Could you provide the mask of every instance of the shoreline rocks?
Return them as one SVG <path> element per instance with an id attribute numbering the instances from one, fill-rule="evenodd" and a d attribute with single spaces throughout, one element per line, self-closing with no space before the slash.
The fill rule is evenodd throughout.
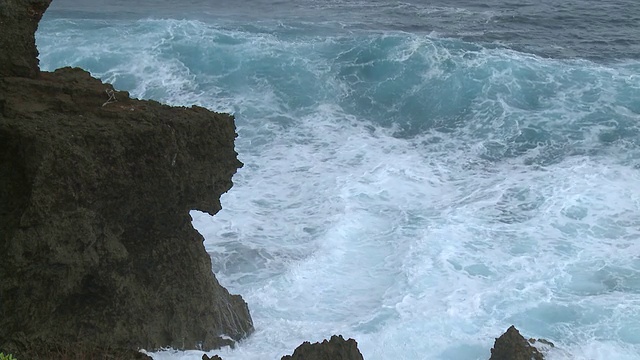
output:
<path id="1" fill-rule="evenodd" d="M 305 342 L 296 348 L 293 354 L 284 356 L 281 360 L 364 360 L 364 359 L 357 346 L 357 342 L 353 339 L 346 340 L 340 335 L 333 335 L 330 339 L 315 343 Z"/>
<path id="2" fill-rule="evenodd" d="M 525 339 L 516 328 L 512 324 L 505 333 L 495 340 L 494 346 L 491 350 L 491 356 L 489 360 L 544 360 L 544 354 L 536 347 L 531 344 L 539 343 L 546 348 L 550 348 L 554 347 L 553 343 L 543 339 Z"/>
<path id="3" fill-rule="evenodd" d="M 215 113 L 200 107 L 170 107 L 157 102 L 131 99 L 127 92 L 116 90 L 80 69 L 65 68 L 50 72 L 39 72 L 33 33 L 50 0 L 3 1 L 0 5 L 0 191 L 0 293 L 0 350 L 19 356 L 34 346 L 103 347 L 115 349 L 155 349 L 166 347 L 181 349 L 212 349 L 232 344 L 254 331 L 247 305 L 239 295 L 232 295 L 218 283 L 211 269 L 211 260 L 204 248 L 202 236 L 192 227 L 189 211 L 195 209 L 214 214 L 221 209 L 219 196 L 231 188 L 233 175 L 241 164 L 234 149 L 235 125 L 232 115 Z"/>

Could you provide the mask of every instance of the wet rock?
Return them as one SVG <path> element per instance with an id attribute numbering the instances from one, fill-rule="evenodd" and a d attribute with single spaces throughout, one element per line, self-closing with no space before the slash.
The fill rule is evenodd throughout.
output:
<path id="1" fill-rule="evenodd" d="M 203 360 L 222 360 L 222 358 L 217 355 L 212 355 L 214 356 L 210 357 L 205 354 L 203 354 L 202 359 Z"/>
<path id="2" fill-rule="evenodd" d="M 0 251 L 0 348 L 18 355 L 38 343 L 74 344 L 80 339 L 88 346 L 130 349 L 172 347 L 179 349 L 210 349 L 232 344 L 254 330 L 247 306 L 240 296 L 230 294 L 217 281 L 211 270 L 211 261 L 203 246 L 203 238 L 192 226 L 189 211 L 195 209 L 214 214 L 221 209 L 219 196 L 232 187 L 231 177 L 241 165 L 234 150 L 235 128 L 233 116 L 212 112 L 200 107 L 169 107 L 156 102 L 131 99 L 127 92 L 117 91 L 80 69 L 67 68 L 37 74 L 36 50 L 32 40 L 37 23 L 50 1 L 8 0 L 0 2 Z"/>
<path id="3" fill-rule="evenodd" d="M 544 358 L 542 353 L 535 347 L 530 344 L 519 332 L 514 326 L 511 326 L 505 333 L 495 340 L 494 346 L 491 350 L 491 356 L 489 360 L 543 360 Z"/>
<path id="4" fill-rule="evenodd" d="M 537 344 L 546 348 L 553 348 L 556 346 L 552 342 L 545 339 L 537 339 L 531 338 L 527 341 L 530 341 L 528 342 L 535 345 Z"/>
<path id="5" fill-rule="evenodd" d="M 304 342 L 303 344 L 296 348 L 293 354 L 282 357 L 282 360 L 365 360 L 357 347 L 357 342 L 353 339 L 346 340 L 340 335 L 333 335 L 329 341 L 325 340 L 320 343 L 316 343 Z"/>

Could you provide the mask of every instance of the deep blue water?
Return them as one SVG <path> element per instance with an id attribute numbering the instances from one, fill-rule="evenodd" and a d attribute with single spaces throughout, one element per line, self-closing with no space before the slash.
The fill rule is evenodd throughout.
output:
<path id="1" fill-rule="evenodd" d="M 226 359 L 277 359 L 305 340 L 317 341 L 336 333 L 356 338 L 366 359 L 487 359 L 494 339 L 513 323 L 527 336 L 547 338 L 557 344 L 549 359 L 640 359 L 640 29 L 640 3 L 632 1 L 401 1 L 189 1 L 177 3 L 146 0 L 137 3 L 55 0 L 36 34 L 43 69 L 78 65 L 135 96 L 180 105 L 196 104 L 235 114 L 238 128 L 237 151 L 245 165 L 234 178 L 234 188 L 222 198 L 223 210 L 213 218 L 193 212 L 194 225 L 204 234 L 217 276 L 226 287 L 248 300 L 257 332 L 237 347 L 219 352 Z M 203 353 L 166 351 L 154 355 L 156 359 L 199 359 Z"/>
<path id="2" fill-rule="evenodd" d="M 634 0 L 601 1 L 597 0 L 560 1 L 552 0 L 503 1 L 445 0 L 426 1 L 422 0 L 393 1 L 383 0 L 352 1 L 338 0 L 331 1 L 303 0 L 292 1 L 236 0 L 209 1 L 201 0 L 182 1 L 178 6 L 172 1 L 140 0 L 133 7 L 130 2 L 119 0 L 106 2 L 94 0 L 82 1 L 56 0 L 48 14 L 55 16 L 71 16 L 85 18 L 149 18 L 197 19 L 208 22 L 219 22 L 224 19 L 247 24 L 274 21 L 285 23 L 297 22 L 324 23 L 329 27 L 344 30 L 366 29 L 371 30 L 394 30 L 418 34 L 436 34 L 440 37 L 451 37 L 486 46 L 506 47 L 546 57 L 565 58 L 580 58 L 606 62 L 614 60 L 638 59 L 640 55 L 640 4 Z"/>

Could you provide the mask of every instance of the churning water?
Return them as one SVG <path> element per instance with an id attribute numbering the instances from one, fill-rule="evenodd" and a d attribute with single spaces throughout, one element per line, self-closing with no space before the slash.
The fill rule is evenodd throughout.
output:
<path id="1" fill-rule="evenodd" d="M 494 339 L 514 323 L 526 336 L 547 338 L 557 344 L 549 359 L 640 359 L 640 31 L 640 4 L 634 1 L 521 2 L 409 1 L 194 1 L 177 4 L 146 0 L 133 7 L 122 2 L 74 4 L 60 0 L 48 11 L 37 35 L 43 69 L 77 65 L 135 96 L 178 105 L 198 105 L 235 114 L 239 135 L 235 146 L 245 166 L 234 176 L 234 188 L 222 197 L 223 210 L 214 217 L 193 212 L 194 224 L 203 235 L 219 282 L 248 301 L 257 331 L 235 348 L 216 352 L 226 359 L 279 359 L 305 340 L 318 341 L 337 333 L 357 339 L 365 359 L 487 359 Z M 200 359 L 202 351 L 154 353 L 156 359 Z"/>

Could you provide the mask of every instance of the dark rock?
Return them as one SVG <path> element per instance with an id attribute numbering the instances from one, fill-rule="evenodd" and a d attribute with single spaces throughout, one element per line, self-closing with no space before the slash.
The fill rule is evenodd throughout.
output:
<path id="1" fill-rule="evenodd" d="M 152 360 L 151 357 L 143 353 L 129 349 L 123 349 L 95 346 L 88 346 L 81 344 L 64 344 L 66 345 L 55 344 L 37 343 L 22 353 L 17 359 L 34 360 L 46 359 L 47 360 Z"/>
<path id="2" fill-rule="evenodd" d="M 0 2 L 0 77 L 6 76 L 37 77 L 39 72 L 38 61 L 38 53 L 35 42 L 35 34 L 39 22 L 52 0 L 4 0 Z"/>
<path id="3" fill-rule="evenodd" d="M 240 165 L 233 147 L 235 135 L 232 117 L 198 108 L 171 108 L 154 103 L 128 99 L 126 92 L 117 92 L 118 102 L 101 107 L 110 88 L 81 70 L 68 68 L 42 74 L 41 79 L 0 78 L 0 97 L 6 99 L 4 115 L 0 115 L 0 250 L 4 257 L 0 265 L 0 337 L 24 333 L 31 337 L 70 339 L 81 338 L 102 343 L 145 347 L 213 348 L 232 343 L 219 335 L 226 334 L 237 341 L 251 331 L 252 325 L 247 306 L 239 296 L 231 296 L 214 278 L 202 238 L 192 227 L 188 210 L 195 209 L 214 214 L 220 209 L 219 196 L 231 187 L 231 177 Z"/>
<path id="4" fill-rule="evenodd" d="M 222 358 L 217 355 L 212 355 L 214 356 L 210 357 L 205 354 L 203 354 L 202 359 L 203 360 L 222 360 Z"/>
<path id="5" fill-rule="evenodd" d="M 544 358 L 542 354 L 524 338 L 514 326 L 511 326 L 503 335 L 496 339 L 494 346 L 491 350 L 491 356 L 489 360 L 543 360 Z"/>
<path id="6" fill-rule="evenodd" d="M 316 343 L 304 342 L 303 344 L 296 348 L 293 354 L 282 357 L 282 360 L 365 360 L 357 347 L 357 342 L 353 339 L 344 340 L 344 338 L 340 335 L 333 335 L 329 341 L 325 340 L 321 343 Z"/>
<path id="7" fill-rule="evenodd" d="M 149 101 L 130 99 L 128 93 L 117 91 L 80 69 L 66 68 L 34 76 L 37 64 L 32 46 L 33 32 L 49 1 L 5 0 L 0 5 L 0 177 L 0 348 L 18 355 L 39 343 L 74 344 L 81 339 L 80 345 L 130 349 L 170 347 L 181 349 L 210 349 L 232 344 L 250 333 L 253 328 L 247 305 L 239 295 L 230 295 L 212 275 L 210 258 L 204 249 L 202 236 L 192 228 L 189 210 L 196 209 L 215 215 L 220 208 L 219 196 L 232 187 L 231 177 L 241 165 L 234 150 L 235 129 L 233 116 L 211 112 L 201 107 L 176 108 Z M 31 53 L 32 61 L 23 61 Z"/>
<path id="8" fill-rule="evenodd" d="M 539 343 L 545 346 L 550 348 L 554 348 L 555 346 L 555 344 L 545 339 L 537 339 L 531 338 L 527 341 L 529 341 L 529 343 L 534 344 Z"/>

